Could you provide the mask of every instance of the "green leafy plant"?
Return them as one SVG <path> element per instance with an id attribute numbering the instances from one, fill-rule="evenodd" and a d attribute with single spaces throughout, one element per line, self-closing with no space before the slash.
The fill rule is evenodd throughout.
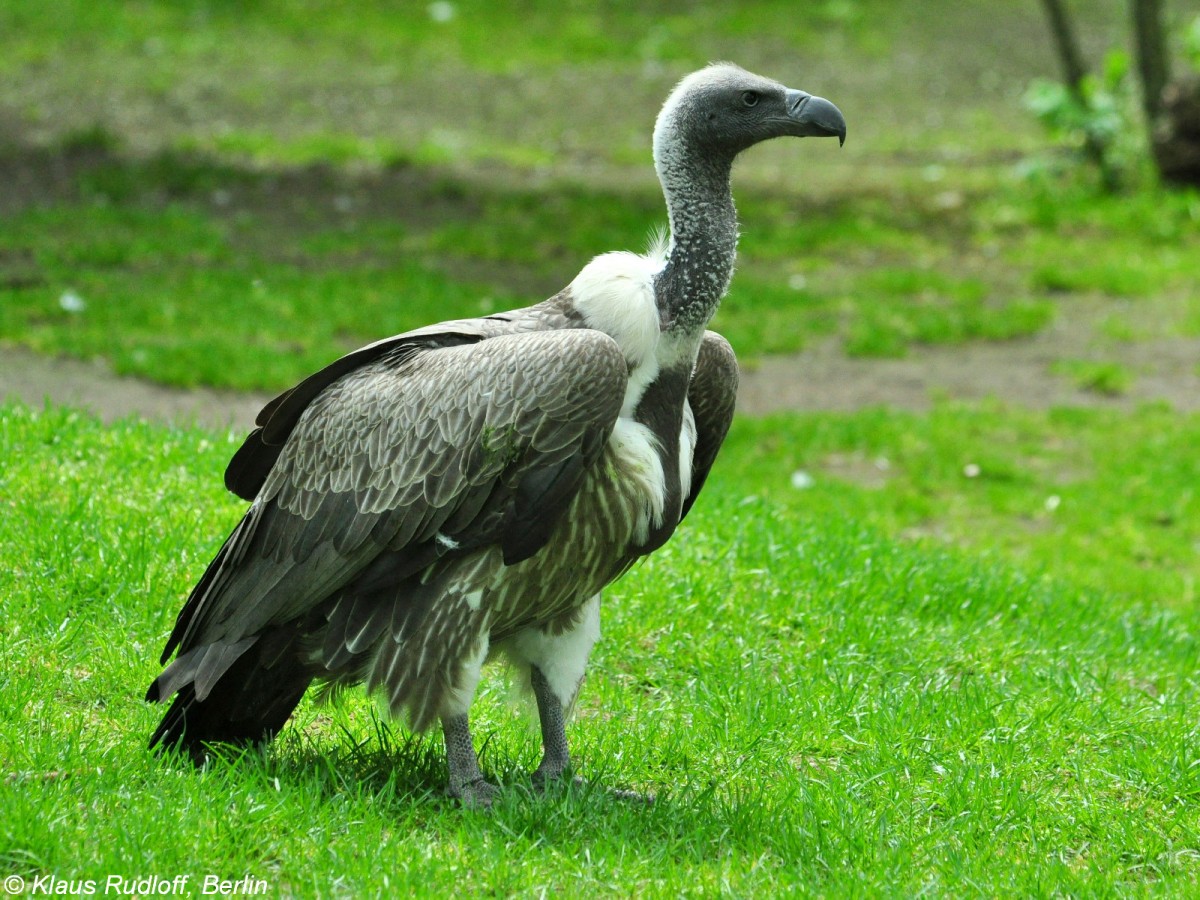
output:
<path id="1" fill-rule="evenodd" d="M 1184 33 L 1183 48 L 1184 55 L 1193 68 L 1200 69 L 1200 16 L 1197 16 Z"/>
<path id="2" fill-rule="evenodd" d="M 1117 187 L 1140 157 L 1140 145 L 1133 123 L 1129 73 L 1131 56 L 1123 50 L 1112 50 L 1107 54 L 1100 75 L 1088 74 L 1082 78 L 1078 94 L 1062 82 L 1039 78 L 1031 82 L 1023 98 L 1024 104 L 1047 129 L 1053 139 L 1069 144 L 1079 159 L 1099 152 L 1098 164 L 1107 187 Z"/>

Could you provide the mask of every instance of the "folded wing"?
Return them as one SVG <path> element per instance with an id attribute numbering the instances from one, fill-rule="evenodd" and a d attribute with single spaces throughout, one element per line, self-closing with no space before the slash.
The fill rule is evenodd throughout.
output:
<path id="1" fill-rule="evenodd" d="M 174 651 L 178 657 L 150 687 L 150 699 L 165 699 L 177 690 L 190 704 L 203 701 L 239 659 L 288 633 L 287 646 L 319 638 L 332 600 L 347 583 L 393 585 L 446 557 L 496 544 L 509 565 L 529 557 L 545 543 L 611 433 L 622 403 L 629 368 L 614 340 L 588 329 L 536 331 L 489 337 L 461 329 L 430 339 L 395 339 L 363 350 L 316 386 L 309 380 L 271 404 L 230 467 L 230 481 L 255 500 L 190 595 L 163 652 L 164 663 Z M 171 743 L 172 733 L 155 735 Z M 274 648 L 272 659 L 287 655 Z"/>

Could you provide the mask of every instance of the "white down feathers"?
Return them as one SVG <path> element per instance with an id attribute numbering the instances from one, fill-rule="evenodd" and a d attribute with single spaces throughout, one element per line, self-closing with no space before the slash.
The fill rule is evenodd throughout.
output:
<path id="1" fill-rule="evenodd" d="M 655 300 L 653 278 L 663 266 L 663 261 L 625 251 L 618 251 L 597 256 L 584 267 L 572 282 L 569 289 L 575 305 L 589 327 L 608 334 L 618 343 L 631 367 L 635 368 L 653 355 L 660 335 L 660 318 Z"/>
<path id="2" fill-rule="evenodd" d="M 661 526 L 665 510 L 666 483 L 660 444 L 648 427 L 633 418 L 640 400 L 665 365 L 674 364 L 682 354 L 695 354 L 695 345 L 662 332 L 660 313 L 655 299 L 654 279 L 664 266 L 668 250 L 665 235 L 656 236 L 647 255 L 621 251 L 602 254 L 585 266 L 570 285 L 571 295 L 587 326 L 612 336 L 626 358 L 630 370 L 621 412 L 610 440 L 610 450 L 623 460 L 622 469 L 648 500 L 647 508 L 636 524 L 635 538 L 643 542 L 651 526 Z M 690 491 L 692 460 L 695 442 L 695 427 L 693 413 L 685 400 L 684 420 L 680 443 L 680 476 L 685 497 Z"/>

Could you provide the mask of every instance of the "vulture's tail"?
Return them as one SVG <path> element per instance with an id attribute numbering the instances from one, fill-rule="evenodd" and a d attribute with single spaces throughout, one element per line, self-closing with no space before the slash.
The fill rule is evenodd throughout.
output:
<path id="1" fill-rule="evenodd" d="M 205 743 L 243 744 L 269 741 L 284 725 L 314 677 L 299 655 L 296 631 L 280 631 L 228 645 L 216 644 L 195 648 L 179 657 L 151 684 L 145 699 L 160 703 L 175 694 L 174 701 L 150 739 L 150 747 L 177 748 L 187 751 L 198 764 L 205 758 Z"/>

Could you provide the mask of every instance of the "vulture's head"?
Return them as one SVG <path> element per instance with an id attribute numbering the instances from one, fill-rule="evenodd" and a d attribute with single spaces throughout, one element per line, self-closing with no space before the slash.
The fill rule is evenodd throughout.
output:
<path id="1" fill-rule="evenodd" d="M 842 143 L 846 133 L 846 122 L 838 108 L 828 101 L 755 74 L 729 63 L 716 63 L 689 75 L 680 82 L 667 99 L 657 121 L 654 134 L 655 159 L 661 163 L 672 153 L 682 151 L 689 157 L 732 159 L 739 153 L 755 144 L 776 137 L 837 136 Z"/>

